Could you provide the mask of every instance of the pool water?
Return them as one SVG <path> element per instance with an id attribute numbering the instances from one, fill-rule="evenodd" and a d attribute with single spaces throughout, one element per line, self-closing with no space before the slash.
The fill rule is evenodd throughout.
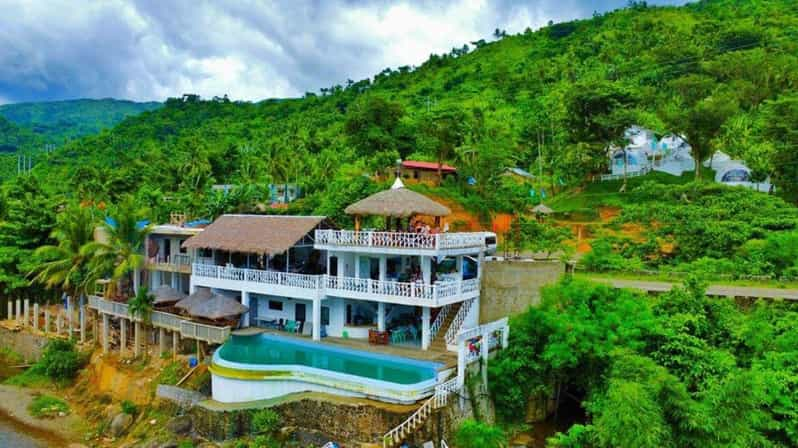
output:
<path id="1" fill-rule="evenodd" d="M 374 353 L 358 350 L 332 346 L 328 344 L 301 341 L 268 334 L 234 335 L 219 350 L 219 356 L 222 360 L 240 365 L 239 368 L 280 365 L 298 365 L 403 385 L 414 384 L 435 379 L 440 365 L 436 363 Z"/>

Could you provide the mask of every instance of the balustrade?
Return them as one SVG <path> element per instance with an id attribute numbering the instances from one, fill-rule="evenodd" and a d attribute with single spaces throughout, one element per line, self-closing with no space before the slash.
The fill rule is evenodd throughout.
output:
<path id="1" fill-rule="evenodd" d="M 315 245 L 350 246 L 358 246 L 388 248 L 433 250 L 471 248 L 481 248 L 485 246 L 485 234 L 481 232 L 469 232 L 426 234 L 421 233 L 362 231 L 320 229 L 315 232 Z"/>

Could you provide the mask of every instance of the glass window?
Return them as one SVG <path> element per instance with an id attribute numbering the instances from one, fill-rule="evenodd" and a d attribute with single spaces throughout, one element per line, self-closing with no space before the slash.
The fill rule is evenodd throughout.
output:
<path id="1" fill-rule="evenodd" d="M 269 309 L 271 310 L 282 311 L 283 309 L 283 302 L 274 300 L 269 300 Z"/>

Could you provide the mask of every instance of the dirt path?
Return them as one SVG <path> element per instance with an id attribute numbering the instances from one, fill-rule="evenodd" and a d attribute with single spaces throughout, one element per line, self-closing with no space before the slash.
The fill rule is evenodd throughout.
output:
<path id="1" fill-rule="evenodd" d="M 794 289 L 767 288 L 765 287 L 752 287 L 729 285 L 713 284 L 708 286 L 706 291 L 707 295 L 718 296 L 748 297 L 765 298 L 774 299 L 779 298 L 787 300 L 798 300 L 798 290 Z M 607 278 L 603 277 L 588 277 L 590 280 L 612 284 L 615 288 L 625 288 L 638 289 L 651 292 L 663 292 L 668 291 L 673 288 L 674 284 L 669 282 Z"/>
<path id="2" fill-rule="evenodd" d="M 65 446 L 70 442 L 77 442 L 82 440 L 86 430 L 86 423 L 79 416 L 72 414 L 62 417 L 58 417 L 51 419 L 39 419 L 30 415 L 28 408 L 37 390 L 5 385 L 0 385 L 0 413 L 12 420 L 20 426 L 35 432 L 37 437 L 41 437 L 58 444 L 53 446 Z M 44 393 L 53 394 L 47 391 L 40 391 Z"/>

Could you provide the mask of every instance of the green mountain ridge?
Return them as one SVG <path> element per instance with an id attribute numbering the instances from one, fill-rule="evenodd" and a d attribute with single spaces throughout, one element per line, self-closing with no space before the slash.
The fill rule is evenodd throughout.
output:
<path id="1" fill-rule="evenodd" d="M 157 102 L 138 102 L 108 98 L 102 99 L 82 99 L 39 102 L 28 102 L 0 105 L 0 116 L 22 128 L 30 129 L 34 133 L 40 136 L 43 142 L 55 144 L 61 144 L 69 140 L 96 133 L 114 126 L 126 118 L 147 111 L 155 110 L 163 105 Z"/>

